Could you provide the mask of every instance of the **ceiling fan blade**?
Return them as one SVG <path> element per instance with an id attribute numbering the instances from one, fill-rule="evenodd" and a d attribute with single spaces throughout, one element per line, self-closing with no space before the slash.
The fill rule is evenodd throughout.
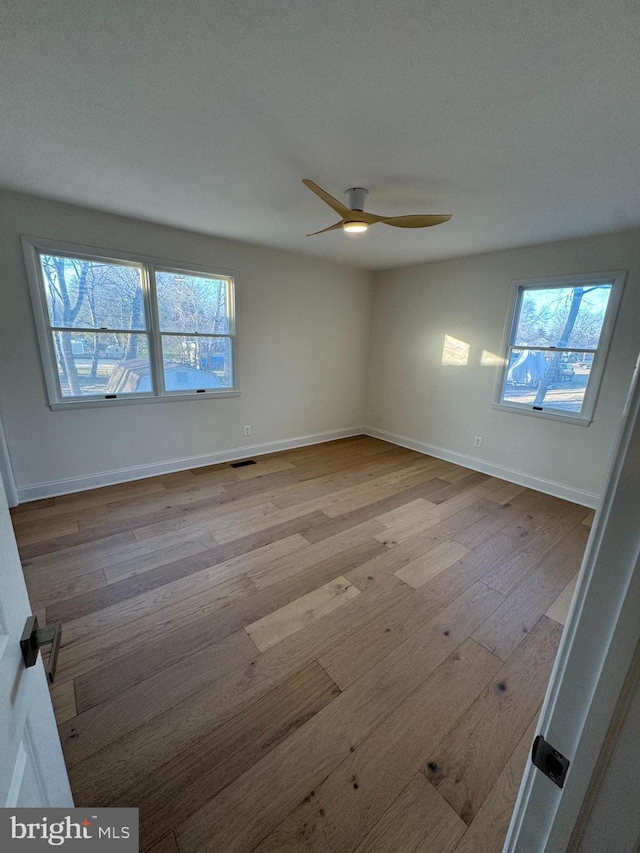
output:
<path id="1" fill-rule="evenodd" d="M 350 213 L 350 209 L 340 201 L 336 199 L 312 181 L 308 179 L 303 179 L 302 183 L 318 196 L 335 211 L 342 216 L 346 214 Z"/>
<path id="2" fill-rule="evenodd" d="M 337 229 L 342 227 L 344 221 L 339 222 L 334 224 L 326 228 L 316 232 L 312 232 L 311 234 L 307 234 L 306 236 L 313 236 Z"/>
<path id="3" fill-rule="evenodd" d="M 360 210 L 350 210 L 348 219 L 354 220 L 363 221 L 370 225 L 384 221 L 388 218 L 386 217 Z"/>
<path id="4" fill-rule="evenodd" d="M 449 221 L 453 215 L 407 215 L 401 216 L 382 218 L 378 219 L 385 224 L 396 227 L 407 228 L 416 228 L 434 226 Z"/>

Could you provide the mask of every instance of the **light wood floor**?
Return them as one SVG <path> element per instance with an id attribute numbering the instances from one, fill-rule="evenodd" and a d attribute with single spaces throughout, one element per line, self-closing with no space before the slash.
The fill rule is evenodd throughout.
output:
<path id="1" fill-rule="evenodd" d="M 501 848 L 587 538 L 590 510 L 364 436 L 262 457 L 247 467 L 214 466 L 24 505 L 14 510 L 13 519 L 34 610 L 44 622 L 63 622 L 63 642 L 52 697 L 77 805 L 123 805 L 140 807 L 141 849 L 161 853 L 313 851 L 320 853 L 497 853 Z"/>

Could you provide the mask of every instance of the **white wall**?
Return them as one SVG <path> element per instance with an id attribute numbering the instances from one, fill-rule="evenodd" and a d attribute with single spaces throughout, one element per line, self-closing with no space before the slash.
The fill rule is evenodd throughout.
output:
<path id="1" fill-rule="evenodd" d="M 503 468 L 504 476 L 593 506 L 597 501 L 640 345 L 640 231 L 572 240 L 409 267 L 376 274 L 368 398 L 368 423 L 382 435 L 402 436 L 414 441 L 413 445 L 490 472 Z M 500 354 L 512 280 L 608 270 L 627 269 L 629 273 L 593 423 L 588 428 L 491 409 L 498 368 L 481 366 L 482 351 Z M 441 363 L 444 334 L 466 341 L 471 347 L 468 367 L 445 366 Z M 482 448 L 473 447 L 474 435 L 482 436 Z"/>
<path id="2" fill-rule="evenodd" d="M 637 853 L 640 846 L 640 781 L 638 770 L 640 763 L 640 664 L 640 646 L 630 670 L 631 682 L 627 687 L 631 696 L 626 696 L 624 691 L 620 701 L 629 703 L 624 718 L 608 736 L 612 740 L 605 745 L 598 763 L 608 759 L 606 768 L 602 772 L 600 785 L 592 801 L 587 800 L 590 807 L 584 827 L 576 827 L 581 839 L 575 849 L 580 853 L 600 853 L 605 850 L 617 853 Z"/>
<path id="3" fill-rule="evenodd" d="M 15 480 L 22 500 L 161 471 L 178 459 L 177 467 L 206 462 L 209 455 L 223 450 L 241 456 L 240 447 L 358 428 L 364 423 L 367 360 L 371 310 L 372 273 L 318 259 L 197 234 L 19 194 L 0 192 L 0 406 Z M 23 234 L 237 271 L 236 295 L 240 397 L 53 412 L 48 408 L 20 241 Z M 243 438 L 243 424 L 252 424 L 252 438 Z M 138 466 L 144 469 L 117 473 Z M 94 475 L 116 473 L 94 479 Z"/>

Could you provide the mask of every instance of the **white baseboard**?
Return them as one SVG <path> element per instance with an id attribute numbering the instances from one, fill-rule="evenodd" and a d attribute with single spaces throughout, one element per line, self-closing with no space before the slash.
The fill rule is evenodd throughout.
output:
<path id="1" fill-rule="evenodd" d="M 20 503 L 28 502 L 146 478 L 169 473 L 257 456 L 364 434 L 363 427 L 345 428 L 280 440 L 217 451 L 208 454 L 131 467 L 100 473 L 36 484 L 18 489 L 18 498 Z"/>
<path id="2" fill-rule="evenodd" d="M 599 501 L 599 495 L 588 492 L 498 465 L 493 464 L 477 458 L 449 450 L 407 437 L 371 427 L 365 427 L 364 434 L 474 470 L 566 500 L 594 509 L 598 507 Z"/>

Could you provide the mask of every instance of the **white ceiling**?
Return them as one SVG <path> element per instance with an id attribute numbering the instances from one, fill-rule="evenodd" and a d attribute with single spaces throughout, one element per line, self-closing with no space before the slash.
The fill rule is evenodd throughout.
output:
<path id="1" fill-rule="evenodd" d="M 5 0 L 0 43 L 3 81 L 0 90 L 0 182 L 2 186 L 212 234 L 311 253 L 373 269 L 640 226 L 640 59 L 639 54 L 640 4 L 634 0 L 286 0 Z M 368 210 L 386 214 L 453 213 L 452 222 L 430 229 L 402 230 L 379 225 L 357 238 L 338 231 L 307 239 L 305 233 L 330 225 L 337 217 L 299 181 L 308 176 L 337 197 L 351 185 L 369 187 Z"/>

